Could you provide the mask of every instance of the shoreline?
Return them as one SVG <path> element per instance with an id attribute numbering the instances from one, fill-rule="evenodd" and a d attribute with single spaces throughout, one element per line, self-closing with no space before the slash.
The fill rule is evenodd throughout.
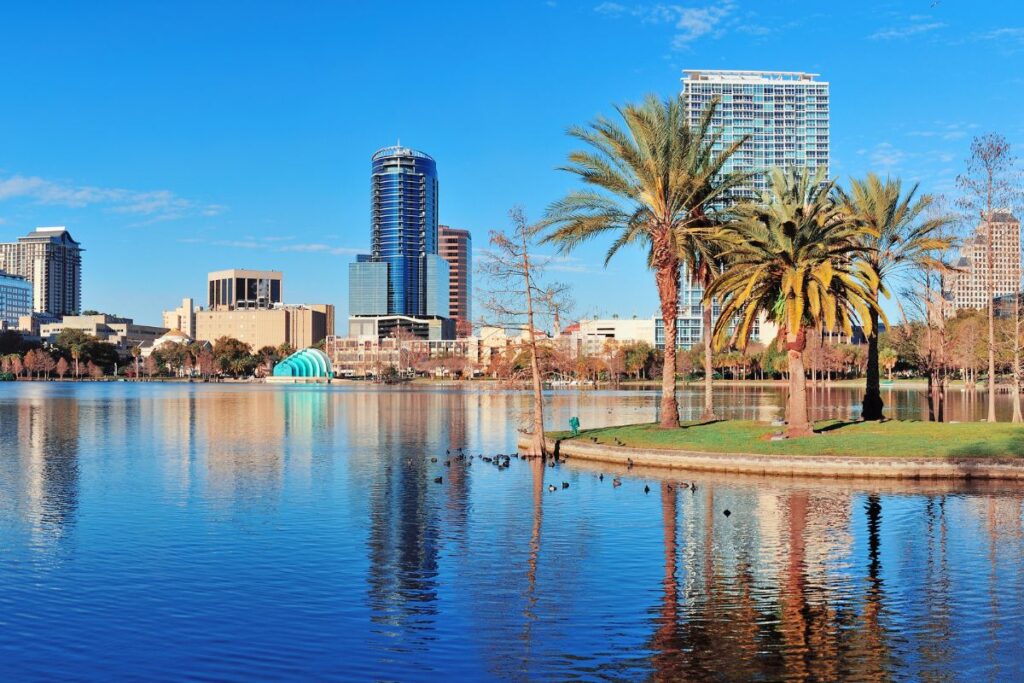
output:
<path id="1" fill-rule="evenodd" d="M 545 438 L 548 449 L 559 457 L 628 466 L 630 461 L 636 466 L 704 472 L 833 479 L 882 479 L 1009 480 L 1024 481 L 1024 458 L 979 457 L 858 456 L 769 455 L 746 453 L 722 453 L 685 450 L 623 447 L 588 443 L 567 439 Z M 521 435 L 517 440 L 518 447 L 528 446 L 529 438 Z"/>

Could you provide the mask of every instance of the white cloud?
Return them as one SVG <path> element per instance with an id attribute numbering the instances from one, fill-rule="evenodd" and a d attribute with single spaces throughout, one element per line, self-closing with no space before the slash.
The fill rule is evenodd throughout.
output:
<path id="1" fill-rule="evenodd" d="M 323 243 L 293 243 L 281 244 L 295 238 L 288 236 L 265 236 L 263 237 L 247 237 L 235 240 L 210 240 L 200 237 L 183 238 L 176 240 L 180 243 L 191 244 L 204 244 L 215 247 L 234 249 L 261 250 L 276 252 L 325 253 L 332 255 L 350 255 L 368 253 L 368 248 L 361 248 L 331 245 Z"/>
<path id="2" fill-rule="evenodd" d="M 928 17 L 917 15 L 910 17 L 910 22 L 906 25 L 879 30 L 868 37 L 873 40 L 886 40 L 901 39 L 938 30 L 947 26 L 944 22 L 928 21 Z"/>
<path id="3" fill-rule="evenodd" d="M 281 247 L 276 251 L 287 252 L 325 252 L 334 255 L 346 255 L 367 253 L 368 249 L 358 248 L 333 246 L 321 243 L 308 243 L 304 244 L 294 244 Z"/>
<path id="4" fill-rule="evenodd" d="M 950 141 L 961 139 L 967 136 L 970 130 L 977 128 L 977 124 L 969 124 L 957 122 L 950 123 L 946 122 L 936 121 L 933 128 L 929 128 L 910 131 L 908 135 L 912 137 L 932 138 Z"/>
<path id="5" fill-rule="evenodd" d="M 906 157 L 906 153 L 895 147 L 890 142 L 881 142 L 869 153 L 869 158 L 873 169 L 879 173 L 888 173 L 900 167 Z"/>
<path id="6" fill-rule="evenodd" d="M 992 43 L 998 50 L 1007 55 L 1013 54 L 1024 48 L 1024 27 L 1002 27 L 972 36 L 972 40 Z"/>
<path id="7" fill-rule="evenodd" d="M 709 34 L 717 37 L 724 31 L 723 22 L 735 8 L 735 2 L 731 0 L 724 0 L 719 2 L 700 6 L 687 6 L 659 3 L 627 6 L 613 2 L 603 2 L 595 7 L 594 11 L 612 17 L 630 16 L 645 24 L 664 25 L 671 25 L 675 30 L 672 40 L 672 47 L 677 50 L 687 49 L 690 43 Z"/>
<path id="8" fill-rule="evenodd" d="M 619 16 L 627 12 L 627 8 L 620 4 L 612 2 L 603 2 L 594 8 L 594 11 L 603 14 L 611 16 Z"/>
<path id="9" fill-rule="evenodd" d="M 149 217 L 152 221 L 169 220 L 192 215 L 214 216 L 224 212 L 225 206 L 203 203 L 181 197 L 168 190 L 138 191 L 119 188 L 107 188 L 85 185 L 78 185 L 31 176 L 15 175 L 0 179 L 0 201 L 23 199 L 41 204 L 61 205 L 76 208 L 100 206 L 111 212 Z"/>

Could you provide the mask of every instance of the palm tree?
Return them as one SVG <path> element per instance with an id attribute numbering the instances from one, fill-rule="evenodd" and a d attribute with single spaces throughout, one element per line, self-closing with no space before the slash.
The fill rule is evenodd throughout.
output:
<path id="1" fill-rule="evenodd" d="M 704 341 L 703 357 L 704 377 L 704 405 L 701 417 L 701 421 L 711 421 L 717 419 L 714 409 L 713 398 L 713 302 L 707 291 L 716 276 L 722 269 L 721 246 L 713 234 L 697 234 L 691 232 L 683 236 L 681 247 L 681 259 L 691 283 L 702 288 L 705 294 L 702 298 L 702 337 Z M 717 223 L 712 221 L 705 224 L 709 231 L 718 229 Z"/>
<path id="2" fill-rule="evenodd" d="M 139 345 L 131 346 L 130 353 L 134 360 L 135 368 L 135 380 L 138 381 L 140 380 L 140 370 L 139 366 L 142 349 L 141 350 L 141 344 Z"/>
<path id="3" fill-rule="evenodd" d="M 882 179 L 870 172 L 865 179 L 852 179 L 849 194 L 837 188 L 836 197 L 846 215 L 870 230 L 863 239 L 870 249 L 864 253 L 864 257 L 879 278 L 871 293 L 877 302 L 879 294 L 888 295 L 888 288 L 899 274 L 909 269 L 941 268 L 943 264 L 932 255 L 934 251 L 948 248 L 951 242 L 940 234 L 952 221 L 952 217 L 935 215 L 922 219 L 933 205 L 933 197 L 926 195 L 916 197 L 918 185 L 914 184 L 904 195 L 900 179 Z M 871 311 L 871 332 L 868 336 L 868 348 L 866 390 L 863 400 L 862 416 L 863 420 L 879 420 L 883 418 L 883 403 L 880 390 L 879 349 L 878 338 L 878 308 Z"/>
<path id="4" fill-rule="evenodd" d="M 848 219 L 829 196 L 835 182 L 826 180 L 822 171 L 813 175 L 805 169 L 784 172 L 776 168 L 769 173 L 769 187 L 759 202 L 746 202 L 735 207 L 735 219 L 722 229 L 727 264 L 723 273 L 713 281 L 706 295 L 719 298 L 722 307 L 715 329 L 715 343 L 720 348 L 730 341 L 743 348 L 759 315 L 766 312 L 780 328 L 780 338 L 786 346 L 790 387 L 786 410 L 788 437 L 813 433 L 807 412 L 806 381 L 803 359 L 807 332 L 814 329 L 835 329 L 838 324 L 848 336 L 855 320 L 861 321 L 868 335 L 878 305 L 872 294 L 877 286 L 877 276 L 862 255 L 868 249 L 863 242 L 870 229 Z"/>
<path id="5" fill-rule="evenodd" d="M 676 332 L 680 278 L 680 255 L 685 239 L 710 235 L 707 214 L 712 212 L 714 203 L 724 201 L 726 193 L 748 176 L 720 173 L 727 159 L 746 141 L 745 137 L 716 149 L 722 135 L 710 127 L 718 102 L 711 102 L 694 128 L 688 124 L 684 107 L 677 97 L 662 101 L 650 95 L 641 103 L 616 108 L 626 128 L 600 116 L 587 127 L 571 127 L 568 133 L 591 149 L 571 152 L 565 171 L 576 175 L 590 188 L 573 192 L 551 206 L 542 225 L 553 228 L 543 241 L 555 243 L 564 254 L 586 241 L 607 233 L 616 235 L 606 254 L 605 264 L 626 245 L 642 246 L 647 251 L 649 267 L 654 271 L 664 326 L 665 345 L 662 382 L 661 426 L 667 428 L 679 426 L 678 404 L 675 396 Z"/>

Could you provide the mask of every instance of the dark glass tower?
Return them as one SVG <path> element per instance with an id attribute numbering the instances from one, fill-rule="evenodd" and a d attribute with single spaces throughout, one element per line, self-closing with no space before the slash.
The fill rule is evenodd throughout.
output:
<path id="1" fill-rule="evenodd" d="M 395 146 L 381 149 L 372 156 L 372 261 L 388 263 L 387 314 L 410 315 L 429 315 L 428 294 L 428 255 L 437 255 L 438 225 L 438 183 L 436 165 L 431 156 L 405 147 Z"/>

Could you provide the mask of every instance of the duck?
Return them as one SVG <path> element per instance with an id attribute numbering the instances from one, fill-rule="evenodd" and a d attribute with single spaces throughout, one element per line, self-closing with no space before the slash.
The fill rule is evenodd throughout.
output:
<path id="1" fill-rule="evenodd" d="M 627 467 L 628 469 L 632 469 L 634 465 L 634 464 L 631 458 L 628 458 L 627 461 Z"/>
<path id="2" fill-rule="evenodd" d="M 549 485 L 548 487 L 548 491 L 550 492 L 554 492 L 557 490 L 555 486 L 553 485 Z"/>
<path id="3" fill-rule="evenodd" d="M 622 483 L 620 479 L 616 477 L 616 478 L 613 479 L 612 483 L 613 487 L 618 487 L 622 485 Z"/>
<path id="4" fill-rule="evenodd" d="M 729 509 L 725 509 L 723 512 L 724 516 L 728 517 L 731 515 L 731 511 Z"/>
<path id="5" fill-rule="evenodd" d="M 603 481 L 603 473 L 599 473 L 599 481 Z"/>
<path id="6" fill-rule="evenodd" d="M 431 460 L 432 463 L 436 463 L 437 462 L 437 458 L 436 457 L 432 457 Z"/>
<path id="7" fill-rule="evenodd" d="M 439 476 L 434 478 L 433 482 L 439 484 L 443 483 L 443 478 Z"/>
<path id="8" fill-rule="evenodd" d="M 649 485 L 645 485 L 644 490 L 645 494 L 649 494 L 650 490 L 650 489 Z"/>
<path id="9" fill-rule="evenodd" d="M 690 486 L 691 492 L 695 493 L 697 490 L 697 486 L 695 482 L 691 482 Z"/>
<path id="10" fill-rule="evenodd" d="M 561 487 L 563 488 L 561 489 L 566 489 L 570 486 L 568 482 L 563 481 Z"/>

